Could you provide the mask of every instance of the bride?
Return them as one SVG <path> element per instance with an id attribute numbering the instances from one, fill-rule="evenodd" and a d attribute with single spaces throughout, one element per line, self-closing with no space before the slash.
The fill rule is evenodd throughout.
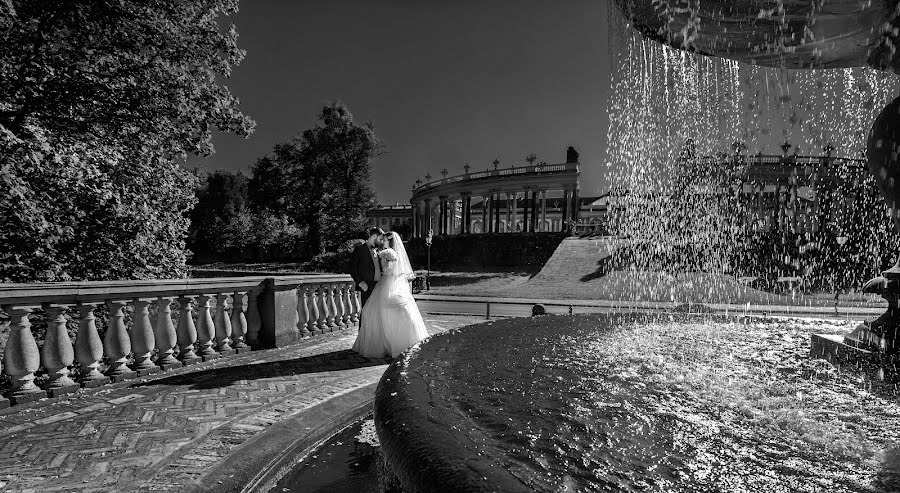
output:
<path id="1" fill-rule="evenodd" d="M 359 333 L 352 349 L 366 357 L 379 358 L 388 355 L 395 358 L 412 345 L 428 337 L 424 322 L 411 293 L 409 281 L 414 274 L 401 239 L 397 232 L 392 232 L 388 238 L 388 247 L 378 253 L 382 268 L 382 274 L 361 312 Z"/>

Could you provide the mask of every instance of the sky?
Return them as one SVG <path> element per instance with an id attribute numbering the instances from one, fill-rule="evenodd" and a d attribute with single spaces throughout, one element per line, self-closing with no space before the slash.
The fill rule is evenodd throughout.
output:
<path id="1" fill-rule="evenodd" d="M 532 152 L 548 163 L 564 163 L 566 146 L 572 145 L 579 151 L 582 171 L 581 196 L 598 195 L 606 189 L 607 98 L 611 88 L 607 32 L 607 2 L 592 0 L 549 1 L 543 0 L 254 0 L 242 2 L 234 20 L 247 56 L 225 84 L 241 101 L 241 109 L 258 123 L 255 132 L 247 139 L 221 133 L 214 136 L 215 154 L 196 163 L 208 169 L 240 170 L 249 175 L 250 166 L 274 147 L 316 124 L 316 114 L 327 101 L 338 99 L 347 104 L 358 122 L 372 121 L 388 152 L 373 164 L 374 186 L 380 204 L 408 203 L 413 182 L 429 173 L 436 178 L 445 167 L 451 175 L 462 173 L 465 162 L 470 162 L 473 170 L 488 169 L 498 157 L 502 167 L 525 164 L 524 157 Z"/>

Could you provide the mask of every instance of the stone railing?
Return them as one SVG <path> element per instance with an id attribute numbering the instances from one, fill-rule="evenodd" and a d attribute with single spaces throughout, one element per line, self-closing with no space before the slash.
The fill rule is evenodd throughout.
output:
<path id="1" fill-rule="evenodd" d="M 70 393 L 81 387 L 92 387 L 255 349 L 283 346 L 309 336 L 354 327 L 358 322 L 361 305 L 350 276 L 325 274 L 266 277 L 245 277 L 166 280 L 58 283 L 0 284 L 0 307 L 9 317 L 9 335 L 3 354 L 2 371 L 10 377 L 12 388 L 9 397 L 13 404 Z M 41 311 L 48 325 L 40 348 L 31 330 L 32 320 Z M 73 344 L 67 328 L 70 319 L 79 326 Z M 35 382 L 36 375 L 42 367 L 48 380 L 39 387 Z M 0 396 L 0 408 L 10 403 Z M 97 320 L 103 320 L 103 338 Z"/>

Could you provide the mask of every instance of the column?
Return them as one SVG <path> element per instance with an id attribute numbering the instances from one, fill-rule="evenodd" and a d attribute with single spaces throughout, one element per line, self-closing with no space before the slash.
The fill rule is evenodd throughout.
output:
<path id="1" fill-rule="evenodd" d="M 575 223 L 577 223 L 579 219 L 580 211 L 579 194 L 579 190 L 577 187 L 573 190 L 572 197 L 572 218 Z"/>
<path id="2" fill-rule="evenodd" d="M 443 197 L 440 196 L 438 206 L 438 230 L 437 235 L 444 235 L 445 215 L 445 202 Z"/>
<path id="3" fill-rule="evenodd" d="M 516 191 L 511 193 L 512 200 L 511 219 L 510 223 L 512 232 L 516 232 L 518 230 L 516 229 L 518 202 L 518 195 Z"/>
<path id="4" fill-rule="evenodd" d="M 490 193 L 488 202 L 488 206 L 487 221 L 485 225 L 485 232 L 489 233 L 493 232 L 493 218 L 494 198 L 494 194 Z"/>
<path id="5" fill-rule="evenodd" d="M 418 217 L 418 211 L 416 203 L 411 203 L 412 221 L 411 227 L 412 231 L 412 237 L 415 238 L 419 236 L 418 231 L 418 225 L 417 221 Z"/>
<path id="6" fill-rule="evenodd" d="M 537 190 L 533 190 L 531 195 L 531 205 L 532 211 L 531 222 L 531 226 L 530 228 L 531 232 L 537 232 L 538 218 L 539 216 L 537 206 L 538 203 L 537 198 L 539 191 Z"/>
<path id="7" fill-rule="evenodd" d="M 541 212 L 540 217 L 540 224 L 539 231 L 546 231 L 550 228 L 545 227 L 546 221 L 546 198 L 547 190 L 542 190 L 541 193 L 541 204 L 540 208 Z"/>
<path id="8" fill-rule="evenodd" d="M 563 197 L 561 215 L 561 220 L 560 227 L 562 232 L 567 231 L 566 223 L 568 219 L 569 203 L 569 189 L 565 188 L 563 191 Z"/>
<path id="9" fill-rule="evenodd" d="M 462 230 L 464 234 L 471 234 L 471 195 L 466 193 L 463 197 L 463 221 Z"/>
<path id="10" fill-rule="evenodd" d="M 521 201 L 522 205 L 521 224 L 522 224 L 521 229 L 522 232 L 526 232 L 528 224 L 528 214 L 529 210 L 528 201 L 528 195 L 527 190 L 523 190 Z"/>
<path id="11" fill-rule="evenodd" d="M 505 213 L 506 228 L 505 232 L 509 233 L 513 231 L 514 229 L 511 222 L 511 194 L 507 192 L 506 195 L 506 215 Z"/>
<path id="12" fill-rule="evenodd" d="M 497 192 L 496 196 L 497 198 L 495 206 L 494 221 L 494 232 L 500 232 L 500 209 L 501 193 Z"/>
<path id="13" fill-rule="evenodd" d="M 427 236 L 428 231 L 433 230 L 432 199 L 428 198 L 430 199 L 425 199 L 425 207 L 426 211 L 425 218 L 424 232 Z"/>
<path id="14" fill-rule="evenodd" d="M 487 233 L 487 216 L 488 200 L 486 195 L 482 195 L 482 233 Z"/>

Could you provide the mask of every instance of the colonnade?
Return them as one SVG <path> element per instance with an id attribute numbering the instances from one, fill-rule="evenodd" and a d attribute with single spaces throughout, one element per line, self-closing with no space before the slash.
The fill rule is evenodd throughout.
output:
<path id="1" fill-rule="evenodd" d="M 576 223 L 579 218 L 579 197 L 577 188 L 565 188 L 560 191 L 527 186 L 517 190 L 491 189 L 479 192 L 461 192 L 456 195 L 441 195 L 435 198 L 426 198 L 412 204 L 413 216 L 413 237 L 425 236 L 430 230 L 436 235 L 513 232 L 532 232 L 565 231 L 569 222 Z M 473 199 L 480 200 L 480 210 L 473 211 Z M 548 207 L 548 200 L 562 203 L 558 208 Z M 562 191 L 563 197 L 549 197 L 550 193 Z M 548 217 L 557 221 L 548 221 Z"/>

